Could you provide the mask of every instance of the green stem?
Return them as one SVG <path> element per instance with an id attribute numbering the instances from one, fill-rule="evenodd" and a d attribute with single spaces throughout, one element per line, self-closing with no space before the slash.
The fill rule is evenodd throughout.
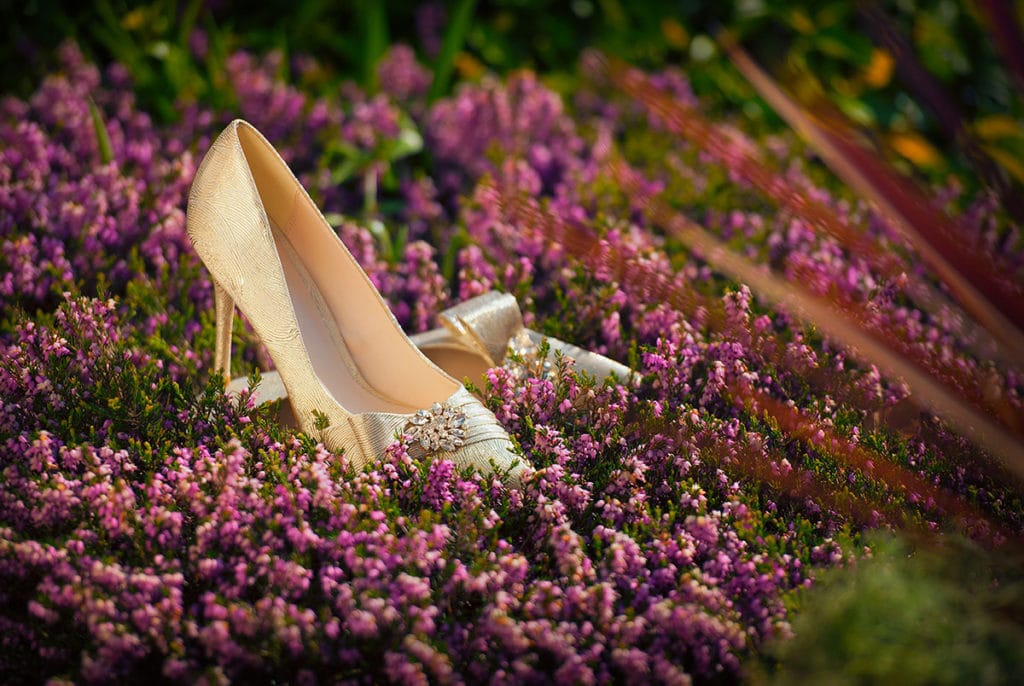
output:
<path id="1" fill-rule="evenodd" d="M 364 212 L 364 216 L 368 218 L 375 217 L 378 209 L 377 197 L 378 189 L 378 175 L 376 170 L 372 165 L 367 171 L 363 178 L 363 185 L 364 201 L 363 206 Z"/>

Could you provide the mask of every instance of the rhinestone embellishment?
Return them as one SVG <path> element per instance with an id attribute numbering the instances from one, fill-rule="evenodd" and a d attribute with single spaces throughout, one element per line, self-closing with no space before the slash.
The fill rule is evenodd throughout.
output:
<path id="1" fill-rule="evenodd" d="M 466 418 L 462 411 L 451 407 L 445 404 L 435 402 L 430 409 L 419 410 L 409 420 L 410 429 L 408 433 L 414 441 L 418 441 L 421 447 L 429 453 L 440 451 L 452 452 L 463 445 L 467 433 L 465 428 Z"/>

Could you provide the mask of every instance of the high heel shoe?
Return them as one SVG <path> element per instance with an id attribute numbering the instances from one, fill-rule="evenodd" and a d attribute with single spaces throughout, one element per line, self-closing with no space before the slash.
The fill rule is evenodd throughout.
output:
<path id="1" fill-rule="evenodd" d="M 190 193 L 187 218 L 189 237 L 215 282 L 216 342 L 215 362 L 219 372 L 230 378 L 231 330 L 235 306 L 244 314 L 272 357 L 300 428 L 317 437 L 331 450 L 342 452 L 358 468 L 378 459 L 399 434 L 411 435 L 410 452 L 414 457 L 438 455 L 487 473 L 496 470 L 519 482 L 524 468 L 506 432 L 491 413 L 459 383 L 427 359 L 408 339 L 375 288 L 275 150 L 252 125 L 235 119 L 214 142 L 198 170 Z"/>
<path id="2" fill-rule="evenodd" d="M 510 366 L 514 357 L 539 362 L 542 367 L 550 367 L 550 358 L 539 360 L 539 352 L 542 342 L 548 342 L 549 356 L 555 353 L 573 359 L 575 368 L 599 379 L 610 377 L 623 384 L 633 384 L 637 379 L 636 373 L 627 366 L 603 356 L 525 327 L 515 296 L 495 291 L 489 291 L 442 311 L 439 315 L 443 327 L 410 336 L 410 340 L 431 360 L 454 378 L 481 382 L 489 368 L 501 365 Z M 276 371 L 264 372 L 254 400 L 261 403 L 286 398 L 287 393 Z M 227 385 L 228 394 L 236 394 L 248 389 L 248 378 L 238 376 Z M 287 407 L 281 406 L 281 421 L 287 424 L 295 423 Z"/>

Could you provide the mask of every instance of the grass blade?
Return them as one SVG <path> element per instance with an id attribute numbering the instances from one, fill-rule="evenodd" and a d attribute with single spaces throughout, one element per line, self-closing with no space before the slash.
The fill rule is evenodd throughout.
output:
<path id="1" fill-rule="evenodd" d="M 874 364 L 891 377 L 904 379 L 919 402 L 946 420 L 999 460 L 1018 477 L 1024 479 L 1024 446 L 1018 437 L 988 414 L 969 404 L 961 394 L 945 385 L 892 348 L 884 333 L 864 325 L 862 320 L 825 299 L 811 293 L 801 286 L 783 280 L 756 264 L 730 250 L 714 236 L 684 216 L 677 213 L 657 198 L 647 198 L 647 214 L 651 221 L 676 237 L 714 268 L 733 279 L 746 284 L 763 299 L 790 312 L 846 347 L 857 357 L 870 364 Z M 637 176 L 620 165 L 618 175 L 624 188 L 636 194 L 642 187 Z"/>
<path id="2" fill-rule="evenodd" d="M 620 63 L 607 63 L 613 83 L 659 116 L 671 131 L 687 138 L 722 164 L 738 174 L 757 189 L 786 209 L 809 221 L 814 228 L 830 235 L 852 252 L 870 257 L 881 274 L 889 279 L 905 271 L 905 266 L 884 248 L 852 229 L 836 216 L 832 210 L 800 188 L 786 181 L 778 171 L 768 166 L 756 152 L 755 144 L 734 130 L 727 130 L 710 122 L 695 108 L 665 95 L 652 86 L 646 76 L 626 68 Z"/>
<path id="3" fill-rule="evenodd" d="M 1000 165 L 1012 173 L 1012 160 L 1009 164 L 979 145 L 959 107 L 947 93 L 943 85 L 922 63 L 909 40 L 904 36 L 889 15 L 879 7 L 877 3 L 865 0 L 857 5 L 865 19 L 868 29 L 893 56 L 897 72 L 902 80 L 934 115 L 942 132 L 951 143 L 960 147 L 968 161 L 986 185 L 996 193 L 1005 207 L 1017 221 L 1024 221 L 1024 197 L 1014 189 L 1013 185 L 999 169 Z"/>
<path id="4" fill-rule="evenodd" d="M 375 90 L 377 85 L 377 63 L 387 50 L 388 42 L 388 32 L 386 8 L 386 3 L 373 0 L 366 0 L 360 4 L 360 18 L 362 25 L 364 41 L 362 59 L 364 85 L 371 90 Z"/>
<path id="5" fill-rule="evenodd" d="M 984 522 L 991 531 L 997 531 L 1007 538 L 1011 534 L 959 495 L 943 488 L 900 465 L 886 456 L 866 449 L 839 436 L 831 426 L 813 418 L 755 388 L 743 388 L 734 383 L 730 391 L 737 405 L 751 413 L 763 412 L 772 417 L 782 430 L 813 448 L 827 452 L 838 461 L 868 477 L 895 489 L 917 494 L 925 499 L 930 499 L 950 515 L 960 518 L 966 522 Z"/>
<path id="6" fill-rule="evenodd" d="M 448 92 L 456 58 L 463 45 L 472 21 L 476 0 L 459 0 L 452 12 L 450 21 L 443 38 L 441 49 L 434 66 L 434 75 L 428 94 L 428 101 L 431 102 Z"/>
<path id="7" fill-rule="evenodd" d="M 654 87 L 647 77 L 619 62 L 609 62 L 598 57 L 599 68 L 592 70 L 596 76 L 608 75 L 614 84 L 660 117 L 669 130 L 685 137 L 782 207 L 806 220 L 816 231 L 827 233 L 852 254 L 867 258 L 876 272 L 886 279 L 906 279 L 906 290 L 922 308 L 932 313 L 945 311 L 954 313 L 960 336 L 965 345 L 983 357 L 1007 359 L 1007 353 L 994 341 L 978 334 L 986 330 L 967 323 L 967 315 L 961 315 L 955 303 L 925 279 L 919 277 L 911 267 L 885 247 L 848 226 L 833 210 L 763 162 L 754 143 L 735 132 L 712 124 L 695 108 L 676 100 Z"/>
<path id="8" fill-rule="evenodd" d="M 643 188 L 650 187 L 622 163 L 612 166 L 612 176 L 627 193 L 642 200 L 645 213 L 651 222 L 679 238 L 690 250 L 727 277 L 747 284 L 766 301 L 783 308 L 849 349 L 854 356 L 870 364 L 874 364 L 891 377 L 903 379 L 908 385 L 916 402 L 942 417 L 994 456 L 1014 474 L 1024 479 L 1024 445 L 1014 431 L 999 423 L 990 413 L 1009 414 L 1009 426 L 1024 429 L 1019 419 L 1010 412 L 998 412 L 1001 408 L 980 408 L 969 403 L 972 398 L 983 397 L 983 393 L 964 393 L 962 388 L 952 388 L 942 383 L 941 377 L 893 347 L 892 333 L 864 323 L 870 318 L 852 313 L 798 285 L 783 280 L 729 249 L 715 237 L 655 197 L 645 196 Z M 713 328 L 722 328 L 714 306 L 680 281 L 651 280 L 649 273 L 618 270 L 625 265 L 605 253 L 600 241 L 587 231 L 559 219 L 538 207 L 534 199 L 504 193 L 492 186 L 479 189 L 514 223 L 540 233 L 553 245 L 594 268 L 608 271 L 618 280 L 632 281 L 631 286 L 642 291 L 646 302 L 664 302 L 683 312 L 692 313 L 701 307 L 709 314 L 708 323 Z"/>
<path id="9" fill-rule="evenodd" d="M 102 114 L 92 98 L 88 98 L 88 107 L 93 128 L 95 133 L 100 159 L 102 164 L 110 163 L 114 159 L 111 141 Z"/>

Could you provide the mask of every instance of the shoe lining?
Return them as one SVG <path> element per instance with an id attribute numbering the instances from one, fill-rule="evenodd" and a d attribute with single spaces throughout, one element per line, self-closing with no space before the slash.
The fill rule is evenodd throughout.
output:
<path id="1" fill-rule="evenodd" d="M 302 337 L 312 364 L 312 371 L 329 393 L 349 412 L 378 411 L 408 413 L 446 399 L 459 388 L 459 384 L 433 365 L 412 346 L 365 275 L 298 183 L 265 142 L 240 128 L 240 140 L 272 229 Z"/>
<path id="2" fill-rule="evenodd" d="M 279 253 L 300 332 L 315 373 L 336 401 L 351 412 L 379 411 L 408 413 L 418 409 L 386 396 L 370 386 L 359 369 L 318 287 L 306 270 L 283 230 L 271 223 L 272 234 Z"/>
<path id="3" fill-rule="evenodd" d="M 422 352 L 436 364 L 456 379 L 462 381 L 467 379 L 475 385 L 479 386 L 484 382 L 489 366 L 484 359 L 475 353 L 457 345 L 448 346 L 438 344 L 422 348 Z"/>

